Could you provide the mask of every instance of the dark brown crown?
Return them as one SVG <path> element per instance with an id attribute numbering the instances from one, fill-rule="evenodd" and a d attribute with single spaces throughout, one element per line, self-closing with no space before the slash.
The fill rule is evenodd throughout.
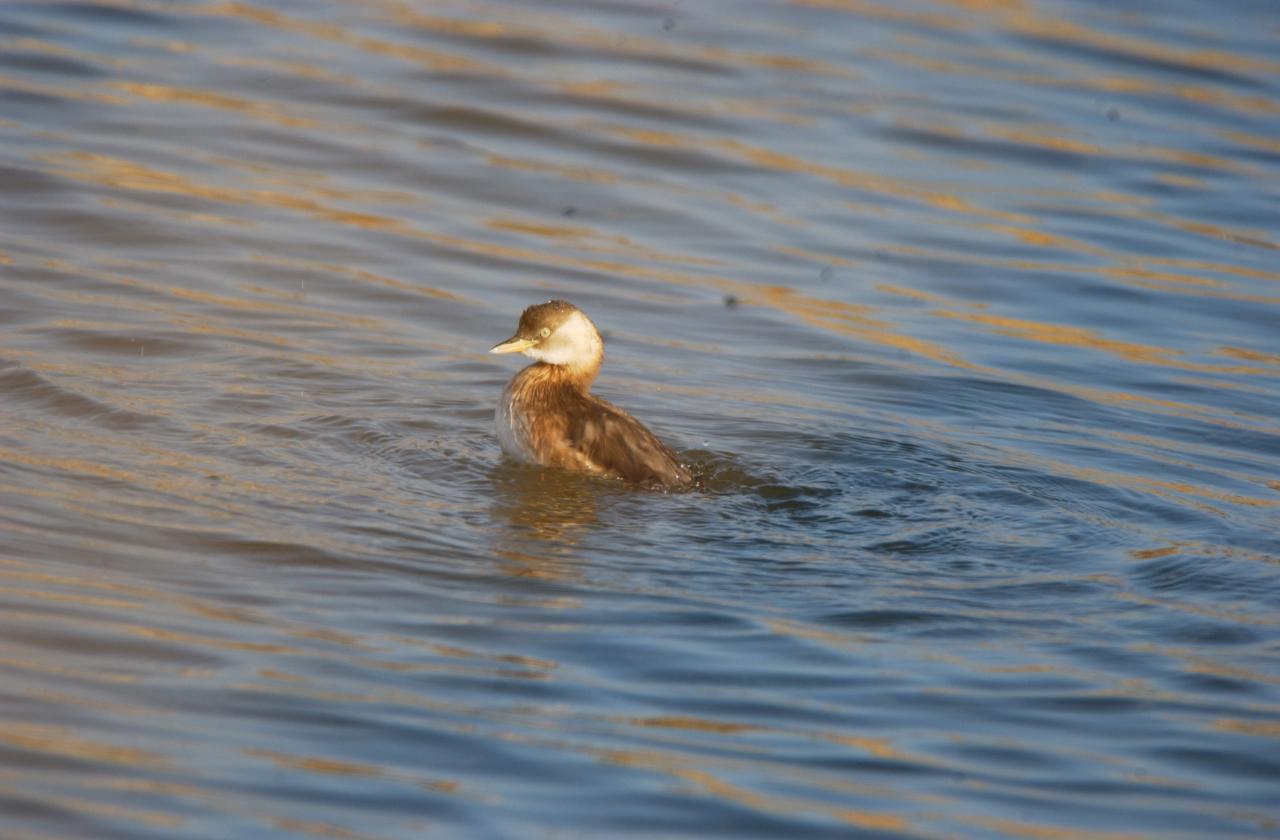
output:
<path id="1" fill-rule="evenodd" d="M 548 327 L 554 332 L 572 313 L 579 311 L 577 307 L 565 300 L 552 300 L 545 303 L 531 306 L 524 310 L 520 318 L 517 335 L 523 338 L 536 338 L 544 327 Z"/>

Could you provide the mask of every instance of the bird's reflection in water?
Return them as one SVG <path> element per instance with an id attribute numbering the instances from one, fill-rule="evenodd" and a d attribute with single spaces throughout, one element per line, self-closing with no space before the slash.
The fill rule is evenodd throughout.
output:
<path id="1" fill-rule="evenodd" d="M 492 509 L 495 521 L 504 526 L 497 531 L 496 555 L 508 562 L 507 571 L 512 575 L 553 579 L 569 578 L 576 575 L 576 546 L 584 533 L 597 523 L 597 509 L 602 494 L 609 491 L 608 483 L 600 479 L 566 471 L 504 462 L 493 469 L 490 478 L 493 484 Z"/>

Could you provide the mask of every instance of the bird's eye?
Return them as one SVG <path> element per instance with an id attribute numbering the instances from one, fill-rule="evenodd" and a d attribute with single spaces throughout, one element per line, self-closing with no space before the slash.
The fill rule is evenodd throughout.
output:
<path id="1" fill-rule="evenodd" d="M 550 335 L 551 331 L 549 327 L 543 327 L 540 331 L 540 335 L 543 339 Z"/>

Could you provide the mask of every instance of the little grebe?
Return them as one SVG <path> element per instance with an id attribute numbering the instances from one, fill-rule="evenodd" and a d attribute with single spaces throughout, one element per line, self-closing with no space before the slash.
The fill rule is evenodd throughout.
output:
<path id="1" fill-rule="evenodd" d="M 602 365 L 605 344 L 594 324 L 580 309 L 562 299 L 528 307 L 521 315 L 516 335 L 490 349 L 497 354 L 520 353 L 536 361 L 513 378 L 504 390 L 496 414 L 497 433 L 503 450 L 511 457 L 536 464 L 579 470 L 641 484 L 684 490 L 695 483 L 691 473 L 677 461 L 674 453 L 629 413 L 588 392 Z"/>

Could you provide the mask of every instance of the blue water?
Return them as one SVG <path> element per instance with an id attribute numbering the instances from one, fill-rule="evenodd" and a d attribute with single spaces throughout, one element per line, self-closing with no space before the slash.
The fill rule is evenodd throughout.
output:
<path id="1" fill-rule="evenodd" d="M 1280 8 L 1271 3 L 877 2 L 162 2 L 0 4 L 0 837 L 17 838 L 819 837 L 1204 838 L 1280 836 L 1280 57 Z M 557 296 L 579 304 L 604 331 L 608 354 L 596 391 L 638 415 L 707 477 L 702 492 L 668 495 L 502 461 L 491 421 L 497 397 L 521 360 L 487 355 L 526 306 Z"/>

